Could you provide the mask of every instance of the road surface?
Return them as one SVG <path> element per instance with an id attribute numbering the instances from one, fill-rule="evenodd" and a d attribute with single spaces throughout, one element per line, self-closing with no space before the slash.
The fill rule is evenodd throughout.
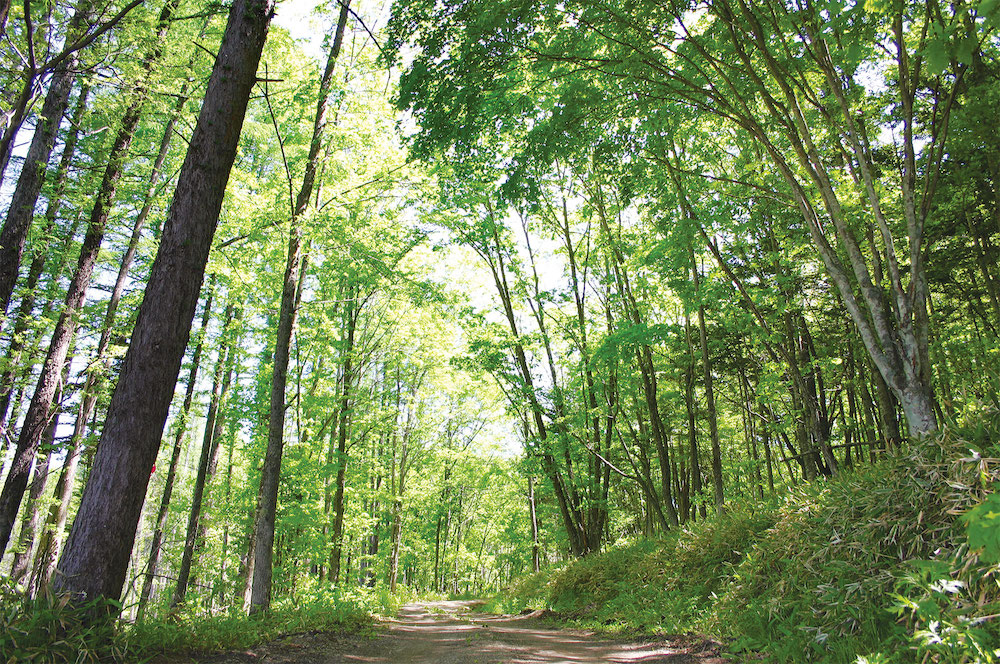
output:
<path id="1" fill-rule="evenodd" d="M 483 603 L 474 601 L 417 602 L 403 607 L 396 618 L 381 621 L 374 637 L 329 633 L 309 633 L 296 635 L 243 652 L 187 661 L 208 664 L 599 664 L 607 663 L 682 664 L 720 664 L 724 662 L 714 644 L 686 637 L 671 641 L 636 638 L 604 638 L 587 631 L 557 627 L 533 614 L 521 616 L 501 616 L 476 611 Z"/>

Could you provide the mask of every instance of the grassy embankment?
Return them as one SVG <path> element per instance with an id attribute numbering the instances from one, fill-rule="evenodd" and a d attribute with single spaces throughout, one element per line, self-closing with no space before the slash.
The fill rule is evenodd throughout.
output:
<path id="1" fill-rule="evenodd" d="M 0 663 L 99 662 L 143 662 L 161 654 L 186 655 L 246 649 L 292 634 L 310 631 L 350 631 L 354 633 L 369 631 L 376 615 L 392 613 L 411 596 L 405 592 L 393 596 L 383 589 L 358 589 L 343 593 L 305 588 L 294 597 L 277 600 L 268 612 L 248 617 L 242 609 L 235 607 L 224 613 L 214 613 L 197 606 L 189 606 L 170 615 L 154 617 L 140 624 L 96 622 L 88 618 L 92 613 L 91 607 L 71 607 L 64 598 L 45 597 L 27 603 L 8 587 L 0 587 Z"/>
<path id="2" fill-rule="evenodd" d="M 769 505 L 730 505 L 727 513 L 670 534 L 661 541 L 632 543 L 523 580 L 494 601 L 494 609 L 510 612 L 542 607 L 586 626 L 637 629 L 654 633 L 700 632 L 726 641 L 734 652 L 747 652 L 773 661 L 876 662 L 1000 662 L 992 649 L 1000 647 L 1000 593 L 995 573 L 1000 555 L 1000 494 L 993 494 L 994 482 L 1000 480 L 1000 416 L 981 413 L 929 440 L 913 442 L 879 462 L 792 491 Z"/>

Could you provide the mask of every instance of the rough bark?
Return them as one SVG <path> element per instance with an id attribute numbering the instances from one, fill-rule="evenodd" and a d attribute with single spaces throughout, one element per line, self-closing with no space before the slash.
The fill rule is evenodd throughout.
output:
<path id="1" fill-rule="evenodd" d="M 112 399 L 90 477 L 59 568 L 57 589 L 81 593 L 88 597 L 102 596 L 116 599 L 120 596 L 145 494 L 185 348 L 225 192 L 273 8 L 273 0 L 236 0 L 230 11 L 228 23 L 175 192 L 132 337 Z"/>
<path id="2" fill-rule="evenodd" d="M 190 81 L 186 79 L 179 90 L 177 102 L 163 132 L 156 158 L 149 176 L 143 205 L 133 224 L 132 233 L 126 250 L 119 262 L 119 268 L 115 283 L 107 304 L 101 336 L 94 354 L 93 367 L 87 374 L 83 390 L 82 404 L 79 410 L 78 420 L 88 421 L 94 410 L 105 374 L 106 353 L 110 343 L 112 333 L 115 328 L 115 319 L 129 273 L 134 262 L 140 240 L 155 199 L 154 193 L 162 172 L 176 124 L 187 100 L 186 96 Z M 164 9 L 165 13 L 172 12 L 177 3 L 172 1 Z M 188 61 L 188 69 L 194 66 L 194 54 Z"/>

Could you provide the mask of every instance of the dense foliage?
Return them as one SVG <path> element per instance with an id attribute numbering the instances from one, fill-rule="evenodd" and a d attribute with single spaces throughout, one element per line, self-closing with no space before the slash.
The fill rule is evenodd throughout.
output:
<path id="1" fill-rule="evenodd" d="M 0 3 L 0 567 L 7 577 L 3 626 L 13 638 L 79 620 L 73 633 L 109 646 L 219 648 L 257 620 L 259 637 L 388 610 L 409 592 L 481 595 L 512 587 L 567 615 L 658 630 L 703 630 L 789 658 L 888 654 L 879 638 L 944 659 L 981 641 L 994 647 L 993 411 L 1000 407 L 1000 9 L 995 2 L 436 0 L 372 2 L 136 0 Z M 111 646 L 95 614 L 120 621 Z"/>

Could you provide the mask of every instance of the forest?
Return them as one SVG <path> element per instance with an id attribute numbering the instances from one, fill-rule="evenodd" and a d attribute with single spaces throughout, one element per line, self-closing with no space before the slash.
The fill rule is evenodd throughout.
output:
<path id="1" fill-rule="evenodd" d="M 1000 197 L 1000 1 L 989 0 L 443 0 L 0 0 L 0 455 L 0 661 L 134 661 L 164 653 L 224 649 L 298 630 L 365 624 L 417 598 L 489 598 L 496 613 L 536 609 L 595 628 L 710 635 L 737 656 L 777 661 L 1000 662 L 1000 493 Z"/>

